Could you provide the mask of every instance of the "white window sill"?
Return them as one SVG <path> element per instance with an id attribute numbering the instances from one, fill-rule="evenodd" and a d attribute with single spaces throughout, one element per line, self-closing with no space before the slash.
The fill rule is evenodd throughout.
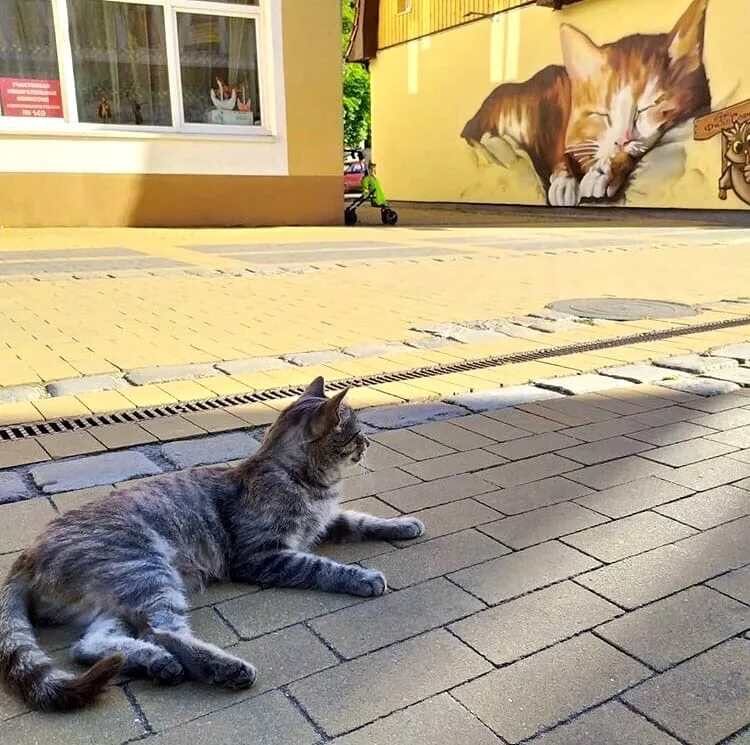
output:
<path id="1" fill-rule="evenodd" d="M 186 127 L 182 129 L 139 126 L 78 125 L 53 124 L 48 121 L 38 126 L 8 126 L 0 117 L 0 138 L 31 138 L 35 137 L 46 138 L 52 137 L 84 139 L 145 140 L 196 140 L 205 141 L 209 140 L 255 142 L 259 144 L 270 144 L 278 142 L 278 136 L 260 127 L 246 128 L 228 125 L 224 127 L 206 127 L 198 124 L 195 128 Z"/>

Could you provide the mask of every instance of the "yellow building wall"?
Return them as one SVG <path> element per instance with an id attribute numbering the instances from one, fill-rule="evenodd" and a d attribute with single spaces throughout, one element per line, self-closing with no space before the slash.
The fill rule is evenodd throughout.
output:
<path id="1" fill-rule="evenodd" d="M 623 178 L 607 159 L 613 150 L 598 140 L 594 155 L 584 153 L 607 171 L 614 194 L 596 199 L 590 178 L 584 189 L 585 171 L 574 177 L 582 204 L 654 207 L 746 209 L 750 203 L 750 84 L 747 20 L 750 7 L 747 0 L 607 0 L 586 0 L 558 12 L 532 5 L 519 8 L 380 51 L 372 64 L 373 158 L 388 198 L 396 200 L 541 205 L 549 203 L 550 180 L 533 164 L 525 138 L 549 153 L 542 144 L 564 137 L 565 125 L 555 127 L 549 117 L 534 125 L 528 118 L 541 111 L 539 89 L 527 84 L 520 89 L 536 103 L 524 109 L 505 94 L 504 120 L 494 115 L 499 135 L 475 147 L 461 137 L 462 131 L 494 89 L 502 83 L 523 83 L 548 65 L 563 65 L 562 24 L 572 25 L 580 49 L 582 31 L 596 48 L 634 34 L 669 34 L 676 30 L 679 19 L 689 10 L 694 33 L 698 36 L 706 4 L 703 62 L 710 84 L 710 111 L 715 112 L 742 103 L 715 121 L 699 122 L 699 129 L 716 133 L 709 139 L 695 138 L 693 115 L 667 130 L 657 144 L 631 162 L 632 171 Z M 719 179 L 729 164 L 722 155 L 732 143 L 720 134 L 736 125 L 732 138 L 744 141 L 720 198 Z M 613 111 L 597 111 L 596 117 L 621 117 L 622 101 L 613 101 L 611 94 L 634 83 L 635 73 L 621 73 L 607 100 Z M 684 94 L 677 83 L 666 82 L 655 107 L 665 109 Z M 614 77 L 611 68 L 592 72 L 595 87 Z M 677 56 L 689 25 L 668 39 Z"/>

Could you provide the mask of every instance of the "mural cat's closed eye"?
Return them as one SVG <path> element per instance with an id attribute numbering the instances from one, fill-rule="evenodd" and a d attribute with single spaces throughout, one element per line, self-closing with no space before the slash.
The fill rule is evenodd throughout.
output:
<path id="1" fill-rule="evenodd" d="M 493 91 L 463 129 L 461 137 L 493 157 L 508 141 L 527 153 L 541 181 L 549 203 L 554 206 L 575 206 L 585 199 L 613 199 L 625 189 L 641 158 L 657 146 L 669 129 L 710 110 L 710 89 L 703 61 L 703 43 L 708 0 L 694 0 L 670 32 L 661 34 L 635 34 L 598 47 L 587 35 L 570 25 L 561 25 L 561 42 L 564 64 L 548 66 L 523 83 L 503 83 Z"/>

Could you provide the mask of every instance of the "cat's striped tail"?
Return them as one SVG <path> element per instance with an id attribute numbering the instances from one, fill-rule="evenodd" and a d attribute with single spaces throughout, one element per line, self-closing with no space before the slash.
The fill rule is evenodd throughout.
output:
<path id="1" fill-rule="evenodd" d="M 93 701 L 112 677 L 116 674 L 123 661 L 122 655 L 113 655 L 97 662 L 83 675 L 75 676 L 54 668 L 51 660 L 39 646 L 28 614 L 28 582 L 23 569 L 24 558 L 23 554 L 17 561 L 4 585 L 0 589 L 0 679 L 32 708 L 44 711 L 63 711 L 79 708 Z"/>

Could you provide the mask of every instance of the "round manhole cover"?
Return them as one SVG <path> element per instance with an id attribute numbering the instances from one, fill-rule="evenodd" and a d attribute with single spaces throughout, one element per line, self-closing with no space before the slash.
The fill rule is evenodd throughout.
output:
<path id="1" fill-rule="evenodd" d="M 547 308 L 585 318 L 600 319 L 619 321 L 637 320 L 653 318 L 673 318 L 697 315 L 698 311 L 694 307 L 684 304 L 657 300 L 622 298 L 584 298 L 558 301 L 548 304 Z"/>

